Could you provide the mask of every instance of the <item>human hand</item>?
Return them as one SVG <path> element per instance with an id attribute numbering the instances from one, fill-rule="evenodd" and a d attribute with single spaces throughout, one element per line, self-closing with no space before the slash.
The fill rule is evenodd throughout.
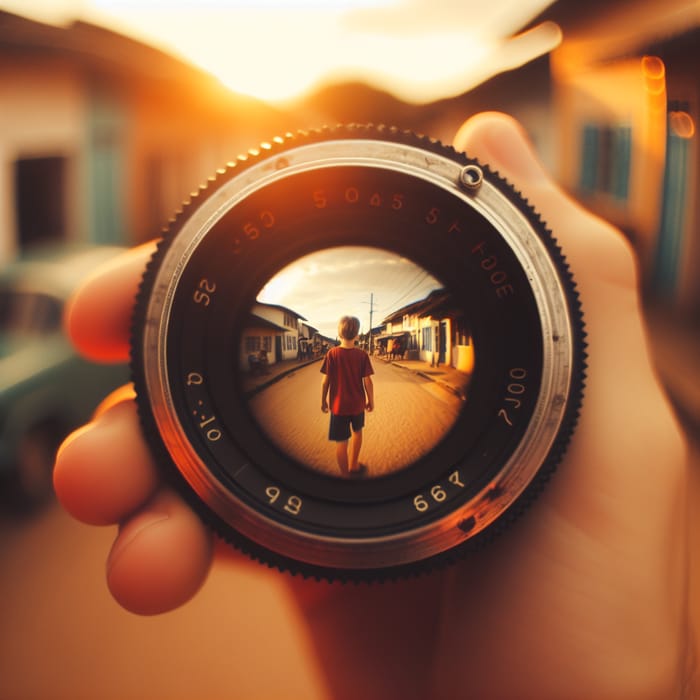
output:
<path id="1" fill-rule="evenodd" d="M 393 698 L 666 698 L 679 696 L 688 644 L 686 599 L 687 567 L 684 496 L 686 477 L 683 441 L 652 370 L 640 314 L 633 257 L 621 234 L 568 199 L 545 175 L 516 124 L 504 116 L 488 114 L 471 119 L 458 134 L 455 145 L 492 166 L 520 189 L 542 214 L 562 246 L 579 286 L 588 332 L 588 380 L 580 420 L 564 460 L 544 493 L 508 534 L 458 565 L 419 579 L 373 586 L 345 586 L 289 578 L 334 697 Z M 214 552 L 209 534 L 178 497 L 162 486 L 140 432 L 132 399 L 123 394 L 110 401 L 91 424 L 69 438 L 58 455 L 55 478 L 58 497 L 77 518 L 93 524 L 120 523 L 120 531 L 108 560 L 107 580 L 114 597 L 128 609 L 145 614 L 167 611 L 185 602 L 203 582 Z M 127 356 L 131 305 L 150 247 L 133 251 L 82 289 L 71 306 L 67 324 L 77 346 L 94 359 L 115 359 Z"/>

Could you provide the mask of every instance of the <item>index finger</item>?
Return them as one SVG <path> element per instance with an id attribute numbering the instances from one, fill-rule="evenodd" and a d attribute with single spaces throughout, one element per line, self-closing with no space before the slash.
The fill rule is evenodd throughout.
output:
<path id="1" fill-rule="evenodd" d="M 127 251 L 99 268 L 75 293 L 68 304 L 65 321 L 67 331 L 79 352 L 89 359 L 105 362 L 120 362 L 128 359 L 131 321 L 134 303 L 145 266 L 155 250 L 155 242 L 150 242 Z"/>

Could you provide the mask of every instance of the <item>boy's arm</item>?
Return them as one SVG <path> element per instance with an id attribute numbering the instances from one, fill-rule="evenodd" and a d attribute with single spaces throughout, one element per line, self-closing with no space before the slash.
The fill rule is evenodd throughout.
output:
<path id="1" fill-rule="evenodd" d="M 321 409 L 324 413 L 328 412 L 328 404 L 327 400 L 330 382 L 328 376 L 324 374 L 321 390 Z"/>
<path id="2" fill-rule="evenodd" d="M 366 409 L 371 412 L 374 408 L 374 399 L 373 382 L 371 376 L 368 375 L 363 378 L 363 382 L 367 400 Z"/>

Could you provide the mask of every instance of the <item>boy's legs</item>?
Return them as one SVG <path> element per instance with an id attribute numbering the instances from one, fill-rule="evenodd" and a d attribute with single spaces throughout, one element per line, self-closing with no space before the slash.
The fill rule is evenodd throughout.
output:
<path id="1" fill-rule="evenodd" d="M 336 456 L 337 462 L 341 472 L 343 475 L 347 474 L 349 470 L 348 461 L 348 453 L 347 449 L 348 445 L 348 441 L 347 440 L 343 441 L 336 441 Z"/>
<path id="2" fill-rule="evenodd" d="M 341 474 L 345 476 L 348 472 L 348 442 L 351 436 L 350 423 L 348 417 L 335 415 L 331 413 L 330 417 L 329 432 L 329 440 L 336 442 L 336 458 Z"/>
<path id="3" fill-rule="evenodd" d="M 360 430 L 354 431 L 352 435 L 350 448 L 350 458 L 348 468 L 348 472 L 354 472 L 359 470 L 359 455 L 362 444 L 363 432 L 361 428 Z"/>

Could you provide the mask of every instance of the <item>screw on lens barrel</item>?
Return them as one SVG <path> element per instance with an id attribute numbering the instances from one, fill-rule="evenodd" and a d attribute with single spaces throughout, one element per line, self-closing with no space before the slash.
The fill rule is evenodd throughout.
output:
<path id="1" fill-rule="evenodd" d="M 483 180 L 483 171 L 476 164 L 469 164 L 461 170 L 459 178 L 459 183 L 462 188 L 468 191 L 473 192 L 477 190 L 481 187 Z"/>

